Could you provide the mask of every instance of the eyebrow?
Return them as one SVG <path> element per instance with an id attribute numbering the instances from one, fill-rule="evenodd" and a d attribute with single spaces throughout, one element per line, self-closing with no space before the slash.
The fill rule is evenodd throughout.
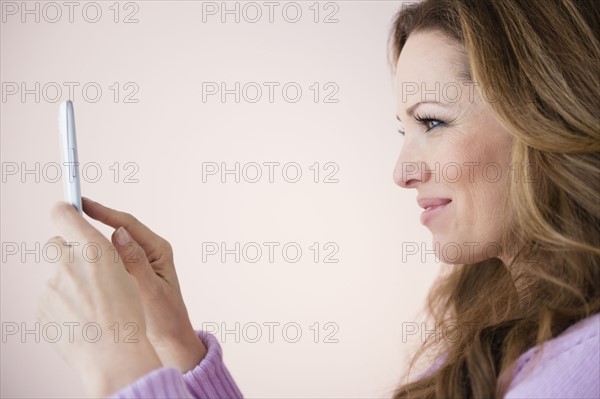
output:
<path id="1" fill-rule="evenodd" d="M 438 104 L 447 107 L 449 103 L 443 103 L 436 101 L 423 101 L 416 103 L 409 107 L 406 111 L 406 115 L 408 116 L 412 116 L 416 108 L 422 104 Z M 401 118 L 397 114 L 396 116 L 397 120 L 401 122 Z"/>

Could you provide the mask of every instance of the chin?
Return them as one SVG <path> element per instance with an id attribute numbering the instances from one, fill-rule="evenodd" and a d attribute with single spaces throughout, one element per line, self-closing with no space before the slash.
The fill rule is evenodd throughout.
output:
<path id="1" fill-rule="evenodd" d="M 434 236 L 432 247 L 434 248 L 436 258 L 441 262 L 448 265 L 463 264 L 471 264 L 483 261 L 491 256 L 485 256 L 481 251 L 481 246 L 471 244 L 469 245 L 464 245 L 464 243 L 473 243 L 477 240 L 467 239 L 464 240 L 457 238 L 448 239 L 443 237 Z"/>

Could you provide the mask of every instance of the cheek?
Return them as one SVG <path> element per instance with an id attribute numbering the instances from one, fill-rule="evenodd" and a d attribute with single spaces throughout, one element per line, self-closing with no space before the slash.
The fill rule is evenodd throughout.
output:
<path id="1" fill-rule="evenodd" d="M 451 189 L 455 199 L 455 207 L 456 213 L 453 227 L 470 233 L 477 234 L 480 239 L 495 239 L 497 235 L 495 230 L 503 211 L 502 206 L 505 197 L 509 177 L 510 155 L 510 142 L 505 140 L 498 140 L 497 134 L 501 133 L 493 130 L 483 130 L 477 129 L 475 134 L 459 135 L 448 145 L 442 163 L 444 181 Z"/>

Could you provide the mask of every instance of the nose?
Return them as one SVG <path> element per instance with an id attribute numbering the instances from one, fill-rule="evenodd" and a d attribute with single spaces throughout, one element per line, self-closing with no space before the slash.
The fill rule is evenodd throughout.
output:
<path id="1" fill-rule="evenodd" d="M 429 174 L 425 162 L 421 158 L 416 155 L 414 149 L 411 149 L 404 144 L 397 160 L 393 174 L 394 183 L 403 188 L 416 188 L 421 183 L 425 182 L 428 178 Z"/>

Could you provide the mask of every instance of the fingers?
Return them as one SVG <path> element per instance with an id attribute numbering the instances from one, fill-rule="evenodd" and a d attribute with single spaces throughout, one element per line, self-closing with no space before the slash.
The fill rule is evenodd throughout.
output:
<path id="1" fill-rule="evenodd" d="M 87 263 L 78 261 L 77 247 L 71 247 L 62 236 L 54 236 L 47 241 L 45 245 L 51 245 L 59 249 L 60 253 L 60 258 L 56 265 L 53 275 L 47 281 L 47 288 L 57 293 L 66 295 L 75 293 L 78 298 L 85 298 L 84 292 L 87 288 L 85 286 L 92 277 L 94 273 L 90 273 L 90 269 L 83 266 Z M 85 303 L 81 302 L 78 304 L 82 305 Z"/>
<path id="2" fill-rule="evenodd" d="M 53 245 L 61 250 L 61 258 L 51 278 L 48 279 L 41 292 L 38 296 L 36 314 L 37 321 L 53 321 L 54 309 L 53 305 L 59 302 L 64 302 L 63 296 L 71 288 L 69 283 L 77 280 L 77 274 L 68 259 L 69 255 L 64 254 L 69 250 L 69 246 L 63 237 L 59 236 L 54 236 L 47 241 L 45 245 Z"/>
<path id="3" fill-rule="evenodd" d="M 55 204 L 52 209 L 51 214 L 53 221 L 61 232 L 64 237 L 66 237 L 67 241 L 75 241 L 81 243 L 87 243 L 92 241 L 98 243 L 106 240 L 104 236 L 80 215 L 73 205 L 61 201 Z"/>
<path id="4" fill-rule="evenodd" d="M 144 249 L 132 237 L 124 227 L 119 227 L 113 234 L 111 239 L 116 249 L 128 272 L 140 283 L 145 283 L 148 278 L 154 274 L 152 267 L 149 262 Z"/>
<path id="5" fill-rule="evenodd" d="M 48 309 L 48 304 L 51 297 L 51 293 L 54 293 L 55 291 L 54 285 L 49 281 L 48 281 L 39 295 L 38 293 L 37 301 L 37 305 L 35 311 L 35 316 L 38 321 L 45 324 L 49 318 Z"/>
<path id="6" fill-rule="evenodd" d="M 73 247 L 68 244 L 62 236 L 54 236 L 47 241 L 45 245 L 55 247 L 59 253 L 59 259 L 54 270 L 53 276 L 47 281 L 48 285 L 54 287 L 59 290 L 63 290 L 64 288 L 65 281 L 76 281 L 79 275 L 84 272 L 83 268 L 74 267 L 75 258 L 76 254 Z"/>
<path id="7" fill-rule="evenodd" d="M 83 197 L 83 211 L 90 217 L 114 228 L 124 227 L 131 236 L 149 255 L 153 252 L 166 247 L 163 243 L 167 242 L 161 237 L 156 234 L 130 214 L 112 209 L 102 205 L 87 198 Z"/>

